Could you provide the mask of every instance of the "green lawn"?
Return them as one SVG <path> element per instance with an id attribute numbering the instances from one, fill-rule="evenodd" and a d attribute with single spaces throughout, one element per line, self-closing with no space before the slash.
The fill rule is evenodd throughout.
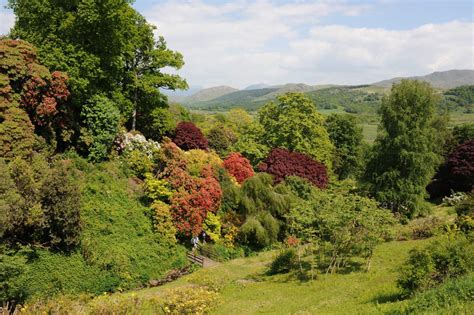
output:
<path id="1" fill-rule="evenodd" d="M 319 275 L 314 281 L 301 281 L 290 275 L 266 276 L 265 272 L 268 265 L 276 254 L 276 251 L 265 252 L 253 257 L 238 259 L 207 269 L 201 269 L 172 283 L 159 287 L 114 294 L 106 299 L 125 299 L 131 296 L 135 299 L 149 299 L 154 296 L 159 296 L 168 289 L 206 283 L 216 283 L 222 287 L 218 306 L 214 309 L 213 314 L 351 314 L 378 314 L 398 308 L 404 301 L 397 301 L 399 292 L 396 286 L 396 281 L 399 269 L 405 260 L 410 249 L 424 245 L 428 240 L 419 240 L 415 241 L 391 242 L 380 245 L 376 250 L 370 272 L 358 271 L 346 274 L 327 274 Z"/>

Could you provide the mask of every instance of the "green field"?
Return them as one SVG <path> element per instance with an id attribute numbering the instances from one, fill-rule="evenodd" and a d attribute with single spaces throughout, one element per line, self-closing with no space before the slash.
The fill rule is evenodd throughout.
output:
<path id="1" fill-rule="evenodd" d="M 400 291 L 396 285 L 399 270 L 411 249 L 423 247 L 430 240 L 411 240 L 407 241 L 392 241 L 378 246 L 374 254 L 372 267 L 369 272 L 358 270 L 343 274 L 320 274 L 313 280 L 300 281 L 293 273 L 271 276 L 265 275 L 268 266 L 278 252 L 277 250 L 264 252 L 252 257 L 237 259 L 206 269 L 201 269 L 176 281 L 160 287 L 118 293 L 93 299 L 87 303 L 96 309 L 108 309 L 122 305 L 129 308 L 130 301 L 136 301 L 132 314 L 150 314 L 157 310 L 149 303 L 138 301 L 150 301 L 163 298 L 170 290 L 188 288 L 210 283 L 219 286 L 221 289 L 218 300 L 210 314 L 379 314 L 390 313 L 401 309 L 406 303 L 400 296 Z M 474 307 L 473 303 L 463 306 L 463 310 L 470 310 Z M 83 306 L 74 309 L 80 313 L 88 308 Z"/>

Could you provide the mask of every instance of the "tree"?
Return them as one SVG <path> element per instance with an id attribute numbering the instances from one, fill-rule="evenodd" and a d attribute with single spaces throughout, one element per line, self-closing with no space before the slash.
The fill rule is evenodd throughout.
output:
<path id="1" fill-rule="evenodd" d="M 126 89 L 130 99 L 133 101 L 133 107 L 131 121 L 131 129 L 135 131 L 137 115 L 145 115 L 158 108 L 163 106 L 162 95 L 159 91 L 159 88 L 170 89 L 187 89 L 187 82 L 177 75 L 163 73 L 161 69 L 165 67 L 170 67 L 179 70 L 184 64 L 182 55 L 178 52 L 173 51 L 167 48 L 166 42 L 163 37 L 159 37 L 158 41 L 155 41 L 153 31 L 157 28 L 148 23 L 141 15 L 134 11 L 135 19 L 129 49 L 125 50 L 125 79 Z M 165 98 L 164 106 L 167 107 Z"/>
<path id="2" fill-rule="evenodd" d="M 357 126 L 354 116 L 337 114 L 333 114 L 327 117 L 325 125 L 331 141 L 335 147 L 334 171 L 339 177 L 339 179 L 344 179 L 352 175 L 356 175 L 362 163 L 362 142 L 363 136 L 361 127 Z"/>
<path id="3" fill-rule="evenodd" d="M 241 184 L 248 178 L 254 175 L 254 172 L 249 160 L 244 157 L 238 152 L 233 152 L 224 160 L 223 164 L 224 168 L 236 179 L 239 184 Z"/>
<path id="4" fill-rule="evenodd" d="M 310 99 L 300 93 L 288 93 L 278 97 L 278 103 L 269 103 L 260 110 L 258 116 L 261 124 L 265 132 L 262 139 L 264 143 L 271 148 L 285 148 L 291 151 L 304 153 L 321 162 L 331 169 L 334 148 L 329 138 L 329 136 L 324 126 L 324 119 L 322 115 L 317 112 L 315 106 Z"/>
<path id="5" fill-rule="evenodd" d="M 36 53 L 36 49 L 29 43 L 19 40 L 0 39 L 0 46 L 1 63 L 0 72 L 0 99 L 2 120 L 1 124 L 4 131 L 2 135 L 4 155 L 14 151 L 21 155 L 25 156 L 32 146 L 32 130 L 45 137 L 50 143 L 55 144 L 56 139 L 55 132 L 62 133 L 63 139 L 67 133 L 67 128 L 65 118 L 65 103 L 69 96 L 69 92 L 67 86 L 68 78 L 63 72 L 50 72 L 46 67 L 39 63 Z"/>
<path id="6" fill-rule="evenodd" d="M 222 124 L 217 124 L 216 126 L 212 127 L 207 135 L 209 142 L 209 146 L 217 152 L 221 156 L 225 156 L 230 152 L 228 152 L 231 145 L 235 142 L 237 137 L 232 130 L 226 127 Z"/>
<path id="7" fill-rule="evenodd" d="M 230 150 L 235 152 L 239 152 L 248 159 L 249 159 L 252 165 L 255 166 L 262 160 L 266 157 L 271 148 L 261 142 L 265 132 L 262 125 L 258 121 L 254 121 L 254 122 L 247 126 L 245 130 L 238 138 L 236 143 L 232 146 L 231 146 Z"/>
<path id="8" fill-rule="evenodd" d="M 418 81 L 402 80 L 402 82 L 393 86 L 390 95 L 384 98 L 380 109 L 381 119 L 380 132 L 374 144 L 364 177 L 368 183 L 369 191 L 383 206 L 408 217 L 412 217 L 424 210 L 424 199 L 426 195 L 425 188 L 434 174 L 440 160 L 439 148 L 443 143 L 443 139 L 439 139 L 436 128 L 432 125 L 436 119 L 435 110 L 438 99 L 433 89 L 426 83 Z"/>
<path id="9" fill-rule="evenodd" d="M 0 171 L 2 179 L 0 187 L 0 211 L 3 219 L 1 233 L 2 241 L 11 245 L 26 244 L 46 246 L 62 250 L 69 250 L 79 244 L 82 227 L 80 217 L 80 195 L 78 187 L 72 183 L 68 175 L 71 170 L 61 161 L 49 165 L 43 156 L 35 154 L 29 162 L 16 158 L 7 165 L 4 161 L 0 159 Z"/>
<path id="10" fill-rule="evenodd" d="M 151 25 L 135 10 L 131 6 L 132 0 L 75 0 L 67 1 L 45 0 L 9 0 L 9 4 L 16 16 L 15 24 L 11 32 L 12 37 L 24 39 L 36 45 L 42 62 L 48 67 L 67 72 L 70 78 L 75 113 L 73 117 L 77 119 L 81 108 L 92 95 L 103 94 L 115 102 L 126 120 L 130 119 L 131 128 L 135 128 L 137 118 L 159 107 L 166 107 L 166 97 L 159 92 L 158 88 L 172 89 L 188 87 L 185 81 L 177 75 L 163 73 L 161 69 L 168 67 L 179 69 L 183 64 L 183 59 L 180 53 L 168 49 L 165 40 L 161 37 L 155 42 L 153 31 L 156 29 Z"/>
<path id="11" fill-rule="evenodd" d="M 455 148 L 447 158 L 444 164 L 441 166 L 433 180 L 427 188 L 432 198 L 433 197 L 443 197 L 448 195 L 453 191 L 470 192 L 474 187 L 474 139 L 461 144 Z"/>
<path id="12" fill-rule="evenodd" d="M 310 157 L 308 155 L 296 152 L 291 152 L 284 149 L 273 149 L 265 160 L 259 164 L 258 168 L 261 172 L 265 172 L 273 175 L 276 183 L 280 182 L 288 176 L 297 176 L 308 179 L 311 182 L 316 186 L 320 188 L 326 188 L 328 181 L 328 176 L 326 167 L 322 164 L 314 160 Z"/>
<path id="13" fill-rule="evenodd" d="M 106 159 L 109 153 L 118 132 L 120 114 L 113 102 L 106 97 L 100 95 L 96 95 L 89 99 L 89 101 L 82 107 L 81 114 L 84 126 L 81 131 L 81 139 L 87 150 L 89 159 L 96 161 L 100 161 Z"/>
<path id="14" fill-rule="evenodd" d="M 208 150 L 208 140 L 204 136 L 199 128 L 195 126 L 192 122 L 180 122 L 176 128 L 174 133 L 173 142 L 182 149 L 185 150 L 197 149 Z"/>

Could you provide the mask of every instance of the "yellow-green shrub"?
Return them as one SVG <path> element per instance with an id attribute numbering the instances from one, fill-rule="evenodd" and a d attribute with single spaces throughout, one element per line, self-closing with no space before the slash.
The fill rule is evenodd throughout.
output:
<path id="1" fill-rule="evenodd" d="M 173 244 L 177 242 L 175 236 L 177 231 L 173 223 L 169 205 L 159 200 L 157 200 L 152 203 L 151 208 L 153 210 L 154 224 L 155 233 L 159 235 L 161 239 Z"/>
<path id="2" fill-rule="evenodd" d="M 210 211 L 207 215 L 206 219 L 204 222 L 203 229 L 206 233 L 211 239 L 211 240 L 216 241 L 220 239 L 221 233 L 221 225 L 220 216 L 216 215 L 211 212 Z"/>
<path id="3" fill-rule="evenodd" d="M 169 183 L 163 179 L 158 179 L 154 177 L 150 172 L 145 175 L 145 190 L 146 194 L 150 199 L 155 200 L 160 200 L 166 202 L 171 198 L 172 194 Z"/>
<path id="4" fill-rule="evenodd" d="M 186 151 L 184 156 L 187 164 L 187 170 L 191 175 L 196 176 L 200 176 L 202 171 L 204 167 L 209 165 L 213 166 L 222 166 L 223 162 L 218 155 L 214 152 L 207 152 L 203 150 L 197 149 Z"/>

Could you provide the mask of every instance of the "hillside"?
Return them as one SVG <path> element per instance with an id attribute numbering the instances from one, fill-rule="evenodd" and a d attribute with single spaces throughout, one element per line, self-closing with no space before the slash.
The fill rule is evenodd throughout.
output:
<path id="1" fill-rule="evenodd" d="M 373 112 L 384 93 L 387 93 L 392 84 L 400 81 L 403 78 L 394 78 L 370 84 L 353 86 L 331 85 L 309 85 L 302 83 L 291 83 L 282 85 L 268 86 L 261 84 L 252 85 L 242 90 L 220 87 L 211 88 L 203 90 L 180 100 L 184 104 L 190 108 L 195 109 L 217 111 L 228 110 L 235 107 L 241 107 L 247 110 L 252 111 L 256 110 L 269 101 L 273 100 L 279 95 L 289 92 L 299 92 L 308 94 L 319 108 L 326 109 L 333 109 L 337 108 L 354 113 L 364 111 Z M 408 79 L 415 79 L 428 82 L 438 89 L 450 89 L 462 86 L 474 84 L 474 70 L 449 70 L 451 71 L 437 72 L 423 76 L 411 77 Z"/>
<path id="2" fill-rule="evenodd" d="M 449 89 L 464 85 L 474 85 L 474 70 L 450 70 L 448 71 L 435 72 L 424 76 L 420 76 L 408 77 L 408 79 L 414 79 L 424 81 L 430 83 L 433 87 L 441 89 Z M 394 78 L 373 83 L 372 85 L 384 87 L 389 88 L 395 83 L 401 82 L 400 81 L 405 78 L 400 77 Z"/>
<path id="3" fill-rule="evenodd" d="M 203 102 L 215 99 L 233 92 L 237 91 L 239 90 L 228 86 L 216 86 L 218 87 L 206 88 L 208 89 L 203 89 L 183 99 L 183 103 L 194 103 Z"/>

